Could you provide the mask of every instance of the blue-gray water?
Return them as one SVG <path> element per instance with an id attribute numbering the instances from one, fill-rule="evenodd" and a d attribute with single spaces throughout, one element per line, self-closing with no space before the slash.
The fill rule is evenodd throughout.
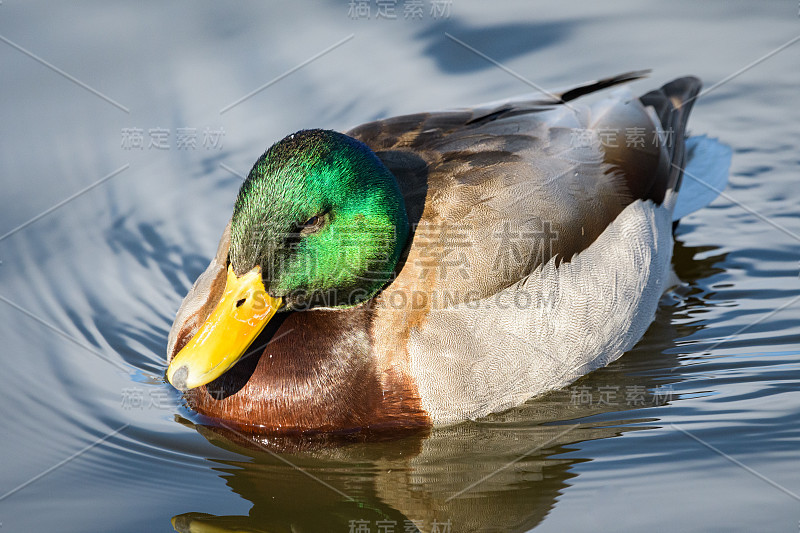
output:
<path id="1" fill-rule="evenodd" d="M 798 170 L 800 166 L 800 42 L 788 46 L 699 98 L 689 125 L 692 131 L 718 137 L 735 151 L 727 195 L 684 221 L 678 230 L 674 266 L 686 285 L 666 298 L 652 327 L 638 346 L 620 360 L 564 389 L 487 420 L 393 441 L 286 452 L 247 451 L 191 426 L 193 416 L 163 379 L 166 335 L 180 300 L 212 254 L 241 182 L 239 178 L 270 143 L 305 126 L 341 129 L 380 117 L 477 103 L 533 91 L 528 84 L 450 39 L 445 31 L 539 86 L 556 87 L 634 69 L 654 68 L 651 78 L 633 85 L 642 92 L 679 75 L 695 74 L 710 87 L 800 35 L 799 7 L 795 1 L 553 2 L 423 2 L 420 14 L 412 1 L 378 2 L 276 3 L 79 3 L 4 0 L 0 5 L 0 139 L 0 392 L 3 426 L 0 442 L 0 531 L 173 531 L 172 517 L 183 531 L 215 523 L 222 531 L 403 531 L 410 519 L 427 531 L 771 531 L 796 532 L 800 521 L 800 328 L 800 236 Z M 22 228 L 25 223 L 118 170 L 115 175 Z M 295 69 L 338 42 L 339 46 Z M 236 106 L 230 105 L 273 82 Z"/>

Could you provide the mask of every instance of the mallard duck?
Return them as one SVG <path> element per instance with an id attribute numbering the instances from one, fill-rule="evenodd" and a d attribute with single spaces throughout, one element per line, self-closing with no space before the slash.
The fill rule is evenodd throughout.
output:
<path id="1" fill-rule="evenodd" d="M 248 432 L 342 431 L 423 427 L 450 424 L 508 409 L 544 392 L 567 385 L 579 377 L 618 358 L 641 338 L 653 319 L 659 299 L 671 285 L 672 231 L 686 157 L 685 126 L 702 83 L 694 77 L 682 77 L 637 98 L 623 86 L 588 104 L 595 92 L 642 77 L 643 72 L 633 72 L 586 84 L 543 98 L 514 99 L 467 109 L 400 116 L 363 124 L 344 133 L 318 129 L 298 131 L 271 146 L 256 162 L 240 190 L 214 259 L 185 297 L 169 335 L 167 380 L 185 393 L 190 406 L 200 414 Z M 693 193 L 689 202 L 705 205 L 711 199 Z"/>

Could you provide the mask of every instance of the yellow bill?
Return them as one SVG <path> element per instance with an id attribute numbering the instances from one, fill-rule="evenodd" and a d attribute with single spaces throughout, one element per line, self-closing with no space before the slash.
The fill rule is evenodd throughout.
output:
<path id="1" fill-rule="evenodd" d="M 273 316 L 281 304 L 281 298 L 273 298 L 266 293 L 262 280 L 260 268 L 256 267 L 239 278 L 229 265 L 224 294 L 214 310 L 191 339 L 172 360 L 167 371 L 167 379 L 176 388 L 183 391 L 207 384 L 223 374 L 238 361 Z"/>

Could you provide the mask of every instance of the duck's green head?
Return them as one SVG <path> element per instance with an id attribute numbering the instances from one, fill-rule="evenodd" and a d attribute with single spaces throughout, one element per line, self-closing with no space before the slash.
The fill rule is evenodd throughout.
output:
<path id="1" fill-rule="evenodd" d="M 366 145 L 341 133 L 325 130 L 303 130 L 287 137 L 272 146 L 257 161 L 239 192 L 231 223 L 228 276 L 224 294 L 209 317 L 193 337 L 173 359 L 167 371 L 168 381 L 183 390 L 206 384 L 221 375 L 237 361 L 276 312 L 314 307 L 348 307 L 370 299 L 391 279 L 408 237 L 409 227 L 404 201 L 393 175 Z"/>
<path id="2" fill-rule="evenodd" d="M 359 141 L 340 133 L 326 130 L 304 130 L 289 136 L 272 146 L 255 164 L 239 193 L 234 210 L 231 228 L 230 262 L 236 275 L 242 275 L 260 266 L 266 292 L 271 296 L 282 298 L 286 308 L 295 309 L 307 306 L 348 306 L 372 297 L 391 277 L 407 238 L 409 228 L 404 202 L 394 177 L 370 149 Z"/>

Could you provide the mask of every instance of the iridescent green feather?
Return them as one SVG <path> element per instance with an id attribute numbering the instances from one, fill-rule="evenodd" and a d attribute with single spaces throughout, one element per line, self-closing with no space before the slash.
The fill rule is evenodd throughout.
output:
<path id="1" fill-rule="evenodd" d="M 390 280 L 408 237 L 409 227 L 404 201 L 393 175 L 366 145 L 341 133 L 325 130 L 304 130 L 284 138 L 266 151 L 255 164 L 238 195 L 232 221 L 230 259 L 236 273 L 240 275 L 257 266 L 261 267 L 267 292 L 286 301 L 289 308 L 308 306 L 350 306 L 372 297 Z"/>

